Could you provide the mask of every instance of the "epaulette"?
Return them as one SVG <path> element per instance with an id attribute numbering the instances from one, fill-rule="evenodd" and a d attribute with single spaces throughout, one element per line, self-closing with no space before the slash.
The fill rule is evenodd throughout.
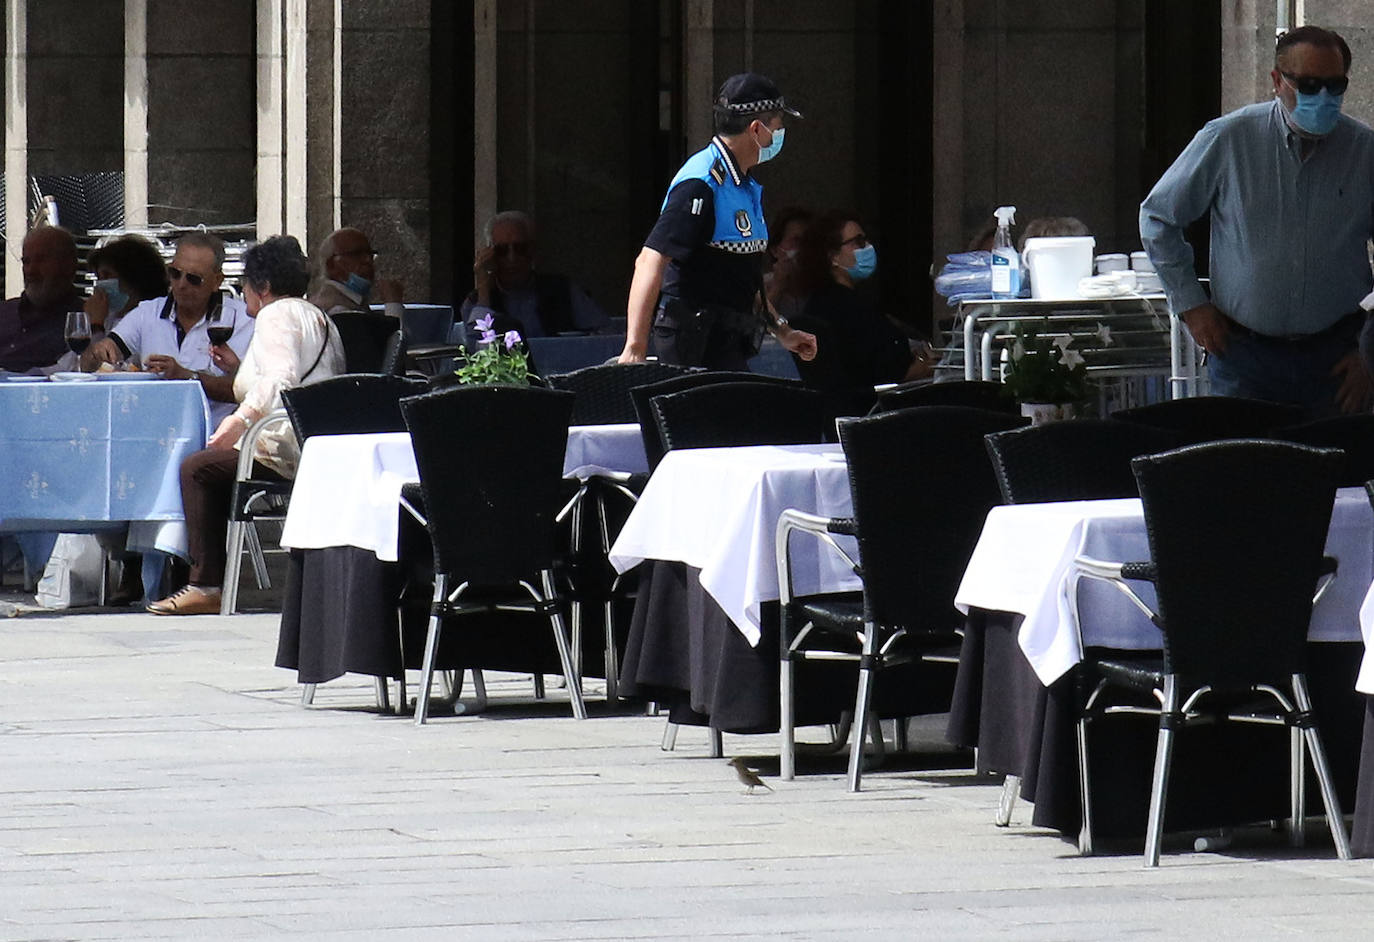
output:
<path id="1" fill-rule="evenodd" d="M 718 157 L 712 165 L 709 173 L 711 177 L 717 185 L 723 185 L 726 178 L 726 169 L 722 161 Z"/>

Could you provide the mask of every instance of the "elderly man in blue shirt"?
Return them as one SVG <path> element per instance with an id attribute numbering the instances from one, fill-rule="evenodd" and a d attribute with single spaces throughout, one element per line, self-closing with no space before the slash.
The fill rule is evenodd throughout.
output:
<path id="1" fill-rule="evenodd" d="M 1297 403 L 1313 418 L 1368 408 L 1372 381 L 1358 353 L 1357 342 L 1365 317 L 1359 303 L 1374 287 L 1366 245 L 1374 230 L 1374 129 L 1340 113 L 1351 58 L 1348 44 L 1333 31 L 1305 25 L 1278 38 L 1271 77 L 1275 100 L 1243 107 L 1206 124 L 1163 176 L 1140 207 L 1141 239 L 1158 273 L 1173 314 L 1183 319 L 1195 341 L 1206 350 L 1212 393 Z M 1210 299 L 1198 281 L 1184 227 L 1211 211 Z"/>

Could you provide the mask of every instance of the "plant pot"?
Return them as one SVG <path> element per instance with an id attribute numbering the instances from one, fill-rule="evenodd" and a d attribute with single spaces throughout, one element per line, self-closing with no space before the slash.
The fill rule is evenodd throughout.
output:
<path id="1" fill-rule="evenodd" d="M 1072 419 L 1076 414 L 1076 404 L 1070 403 L 1022 402 L 1020 406 L 1021 415 L 1030 419 L 1033 427 L 1051 422 Z"/>

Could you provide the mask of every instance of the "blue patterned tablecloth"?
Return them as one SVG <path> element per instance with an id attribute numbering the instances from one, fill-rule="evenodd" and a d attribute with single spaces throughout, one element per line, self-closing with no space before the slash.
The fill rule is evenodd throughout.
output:
<path id="1" fill-rule="evenodd" d="M 209 421 L 208 406 L 200 384 L 194 381 L 133 381 L 103 380 L 91 382 L 0 382 L 0 530 L 82 530 L 99 521 L 179 521 L 183 517 L 178 468 L 185 456 L 204 447 Z"/>

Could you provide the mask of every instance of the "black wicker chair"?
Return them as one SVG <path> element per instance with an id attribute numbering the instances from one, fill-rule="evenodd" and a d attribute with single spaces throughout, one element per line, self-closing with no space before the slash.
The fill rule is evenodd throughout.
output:
<path id="1" fill-rule="evenodd" d="M 400 372 L 404 358 L 403 341 L 394 341 L 394 336 L 400 333 L 400 324 L 397 318 L 381 312 L 342 311 L 330 316 L 339 333 L 344 352 L 347 373 L 367 373 Z"/>
<path id="2" fill-rule="evenodd" d="M 950 381 L 952 382 L 905 384 L 879 392 L 871 413 L 875 414 L 918 406 L 938 405 L 959 406 L 1019 414 L 1019 409 L 1015 399 L 1005 393 L 1005 387 L 999 383 L 984 381 Z"/>
<path id="3" fill-rule="evenodd" d="M 1084 420 L 1046 423 L 988 435 L 986 441 L 1004 501 L 1010 504 L 1134 497 L 1139 494 L 1130 461 L 1137 456 L 1170 450 L 1190 443 L 1189 436 L 1173 430 L 1111 420 Z"/>
<path id="4" fill-rule="evenodd" d="M 918 659 L 957 662 L 961 614 L 954 608 L 954 596 L 990 508 L 999 502 L 998 489 L 982 436 L 1020 426 L 1027 420 L 1002 413 L 958 407 L 935 406 L 841 421 L 840 435 L 848 461 L 854 518 L 830 519 L 793 510 L 784 511 L 776 535 L 781 602 L 780 666 L 782 778 L 794 775 L 794 663 L 812 658 L 856 660 L 859 672 L 848 777 L 850 791 L 859 791 L 863 749 L 875 679 L 881 669 Z M 793 596 L 789 537 L 795 529 L 810 533 L 838 551 L 833 534 L 857 537 L 859 558 L 854 564 L 863 581 L 863 592 Z"/>
<path id="5" fill-rule="evenodd" d="M 1112 418 L 1128 422 L 1176 430 L 1189 436 L 1191 443 L 1221 440 L 1268 437 L 1275 429 L 1301 422 L 1303 415 L 1300 407 L 1254 399 L 1220 396 L 1203 396 L 1162 401 L 1113 413 Z"/>
<path id="6" fill-rule="evenodd" d="M 632 388 L 630 392 L 636 418 L 640 425 L 649 471 L 653 471 L 662 459 L 664 452 L 655 417 L 650 402 L 653 397 L 721 383 L 753 383 L 800 388 L 798 381 L 768 375 L 744 372 L 694 370 L 680 376 Z M 643 482 L 636 482 L 641 490 Z"/>
<path id="7" fill-rule="evenodd" d="M 1164 635 L 1164 649 L 1158 658 L 1124 658 L 1088 649 L 1079 669 L 1082 692 L 1077 728 L 1082 811 L 1081 852 L 1093 852 L 1088 726 L 1113 713 L 1148 713 L 1160 719 L 1145 849 L 1145 865 L 1158 866 L 1174 737 L 1190 725 L 1231 721 L 1288 725 L 1293 766 L 1291 821 L 1295 844 L 1300 842 L 1303 813 L 1303 745 L 1310 751 L 1337 854 L 1344 860 L 1351 855 L 1339 805 L 1317 728 L 1305 678 L 1307 637 L 1314 599 L 1335 567 L 1323 555 L 1341 462 L 1340 453 L 1275 441 L 1220 441 L 1139 458 L 1133 462 L 1143 504 L 1152 561 L 1110 563 L 1081 557 L 1075 561 L 1075 576 L 1103 579 L 1123 590 L 1142 610 L 1151 611 L 1130 588 L 1133 580 L 1154 584 L 1158 611 L 1151 616 Z"/>
<path id="8" fill-rule="evenodd" d="M 612 571 L 606 558 L 615 536 L 611 508 L 633 504 L 647 480 L 646 473 L 597 474 L 580 483 L 574 497 L 565 509 L 570 517 L 572 562 L 570 569 L 572 638 L 574 658 L 580 657 L 585 603 L 600 605 L 603 613 L 605 669 L 607 700 L 617 699 L 619 654 L 617 648 L 614 613 L 623 583 L 622 577 Z M 612 362 L 545 377 L 548 387 L 575 393 L 572 424 L 581 425 L 632 423 L 638 421 L 630 391 L 636 387 L 684 375 L 688 367 L 656 363 L 616 364 Z M 590 522 L 598 546 L 593 548 L 588 528 Z M 590 505 L 591 520 L 586 512 Z"/>
<path id="9" fill-rule="evenodd" d="M 1339 487 L 1360 487 L 1374 477 L 1374 414 L 1360 413 L 1333 417 L 1278 429 L 1272 434 L 1275 439 L 1317 447 L 1342 449 L 1344 460 L 1338 483 Z"/>
<path id="10" fill-rule="evenodd" d="M 563 491 L 562 467 L 574 397 L 571 393 L 535 388 L 500 386 L 462 386 L 402 400 L 401 408 L 411 432 L 421 482 L 403 491 L 403 499 L 417 490 L 424 510 L 416 515 L 425 524 L 433 544 L 435 583 L 415 717 L 417 725 L 425 723 L 440 634 L 446 620 L 477 613 L 523 610 L 548 617 L 575 717 L 586 718 L 579 678 L 573 664 L 554 579 L 556 517 Z"/>
<path id="11" fill-rule="evenodd" d="M 673 449 L 747 445 L 820 443 L 825 440 L 827 413 L 823 395 L 797 385 L 746 383 L 719 383 L 652 397 L 650 403 L 665 454 Z"/>
<path id="12" fill-rule="evenodd" d="M 424 382 L 377 374 L 345 374 L 310 385 L 284 390 L 282 396 L 286 419 L 290 421 L 298 441 L 302 443 L 312 435 L 404 431 L 406 427 L 398 406 L 400 398 L 425 391 Z M 225 578 L 222 591 L 221 614 L 232 614 L 235 610 L 245 541 L 261 588 L 270 586 L 255 521 L 282 519 L 292 487 L 292 481 L 253 479 L 251 461 L 241 461 L 231 498 Z M 245 445 L 242 453 L 251 455 L 253 450 Z M 282 421 L 278 414 L 264 421 Z"/>
<path id="13" fill-rule="evenodd" d="M 631 364 L 605 364 L 587 367 L 566 373 L 549 375 L 544 379 L 549 388 L 569 391 L 576 394 L 573 411 L 572 424 L 581 425 L 631 423 L 638 419 L 630 392 L 633 388 L 666 380 L 686 374 L 689 368 L 671 364 L 646 362 Z"/>

